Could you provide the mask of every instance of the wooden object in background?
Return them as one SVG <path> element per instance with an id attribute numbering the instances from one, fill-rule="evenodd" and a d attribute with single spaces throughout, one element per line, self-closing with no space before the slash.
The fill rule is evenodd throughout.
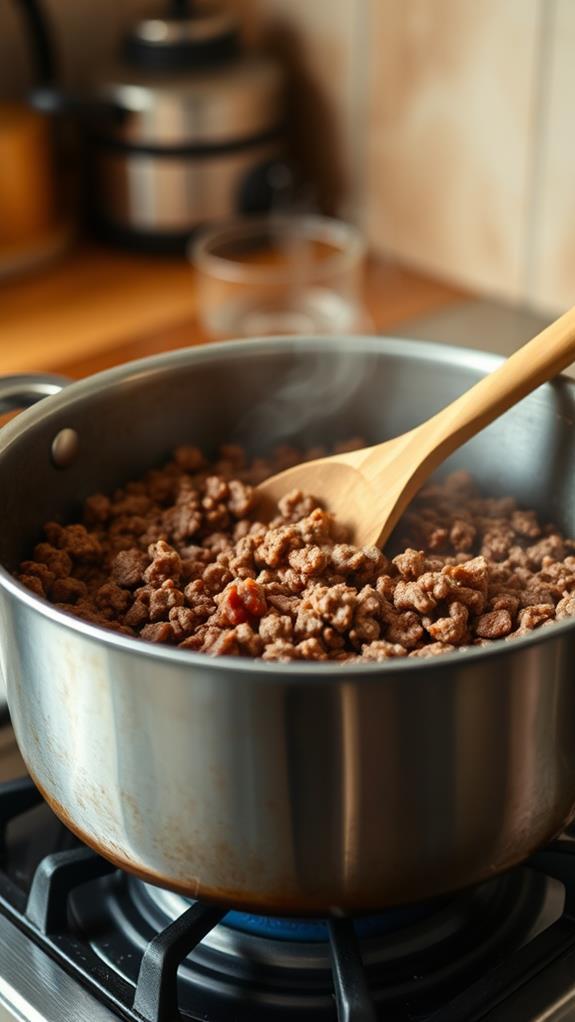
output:
<path id="1" fill-rule="evenodd" d="M 49 230 L 56 218 L 50 127 L 49 119 L 22 104 L 12 103 L 0 103 L 0 262 L 3 256 L 3 250 L 9 246 L 39 238 Z"/>
<path id="2" fill-rule="evenodd" d="M 48 263 L 62 255 L 70 245 L 74 232 L 73 224 L 64 214 L 63 192 L 59 192 L 55 174 L 53 129 L 52 118 L 36 111 L 21 103 L 0 102 L 0 282 Z"/>

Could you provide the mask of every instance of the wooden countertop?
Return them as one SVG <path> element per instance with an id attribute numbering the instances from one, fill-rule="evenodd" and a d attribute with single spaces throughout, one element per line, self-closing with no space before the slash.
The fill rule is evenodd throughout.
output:
<path id="1" fill-rule="evenodd" d="M 174 348 L 207 342 L 199 324 L 193 272 L 183 259 L 144 256 L 85 246 L 70 253 L 66 258 L 41 272 L 0 284 L 0 373 L 32 371 L 57 371 L 77 378 L 129 360 Z M 398 324 L 463 300 L 466 294 L 458 289 L 397 266 L 379 262 L 369 264 L 366 275 L 365 302 L 377 333 L 392 332 Z"/>

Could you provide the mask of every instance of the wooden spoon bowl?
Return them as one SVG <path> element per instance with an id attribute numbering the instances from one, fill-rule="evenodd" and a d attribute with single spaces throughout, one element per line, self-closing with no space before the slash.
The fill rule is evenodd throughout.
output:
<path id="1" fill-rule="evenodd" d="M 452 453 L 525 396 L 575 361 L 575 309 L 572 309 L 513 354 L 496 370 L 431 418 L 407 433 L 380 444 L 355 451 L 303 463 L 271 477 L 258 486 L 257 518 L 268 518 L 274 515 L 278 499 L 295 489 L 312 494 L 350 530 L 352 542 L 359 546 L 385 543 L 409 503 L 433 471 Z"/>

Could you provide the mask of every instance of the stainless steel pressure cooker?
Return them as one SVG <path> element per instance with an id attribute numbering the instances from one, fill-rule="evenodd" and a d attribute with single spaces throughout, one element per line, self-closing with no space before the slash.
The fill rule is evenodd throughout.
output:
<path id="1" fill-rule="evenodd" d="M 285 170 L 282 131 L 283 74 L 279 65 L 269 57 L 242 51 L 236 16 L 210 3 L 193 6 L 174 4 L 168 17 L 142 19 L 124 38 L 121 62 L 96 87 L 98 114 L 92 128 L 90 165 L 95 222 L 107 234 L 142 247 L 178 248 L 199 223 L 240 213 L 265 212 L 275 201 L 278 163 Z"/>

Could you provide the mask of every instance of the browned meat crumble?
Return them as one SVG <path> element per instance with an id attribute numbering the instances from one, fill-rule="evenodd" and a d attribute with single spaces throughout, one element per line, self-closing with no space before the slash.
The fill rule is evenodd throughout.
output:
<path id="1" fill-rule="evenodd" d="M 349 544 L 343 529 L 310 495 L 294 491 L 279 502 L 277 517 L 268 525 L 247 518 L 255 502 L 254 484 L 301 459 L 301 452 L 286 447 L 278 449 L 273 460 L 247 462 L 242 448 L 223 446 L 218 461 L 209 465 L 196 447 L 179 447 L 165 468 L 150 471 L 141 481 L 131 482 L 110 497 L 98 493 L 86 500 L 82 523 L 66 525 L 49 522 L 31 560 L 22 562 L 17 578 L 33 592 L 82 619 L 142 639 L 215 655 L 231 654 L 273 660 L 380 661 L 403 656 L 432 657 L 452 650 L 520 636 L 575 613 L 575 542 L 564 538 L 554 526 L 540 524 L 534 511 L 519 509 L 513 498 L 494 499 L 481 496 L 470 476 L 460 472 L 424 489 L 403 519 L 397 556 L 387 556 L 376 547 L 358 548 Z M 316 448 L 306 454 L 310 459 L 326 453 Z"/>

